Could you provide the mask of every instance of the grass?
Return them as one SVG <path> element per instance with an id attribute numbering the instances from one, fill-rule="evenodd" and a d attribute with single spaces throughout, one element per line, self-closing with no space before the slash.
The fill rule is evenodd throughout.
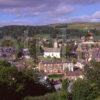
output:
<path id="1" fill-rule="evenodd" d="M 99 97 L 94 100 L 100 100 L 100 97 Z"/>
<path id="2" fill-rule="evenodd" d="M 51 79 L 60 79 L 65 75 L 61 74 L 51 74 L 53 75 L 49 75 L 47 76 Z"/>
<path id="3" fill-rule="evenodd" d="M 43 96 L 31 97 L 27 97 L 23 100 L 67 100 L 67 93 L 64 91 L 58 91 L 60 92 L 49 93 Z"/>
<path id="4" fill-rule="evenodd" d="M 68 24 L 68 28 L 71 29 L 85 29 L 87 27 L 90 29 L 99 28 L 100 30 L 100 23 L 90 23 L 86 22 L 88 23 L 72 23 Z"/>

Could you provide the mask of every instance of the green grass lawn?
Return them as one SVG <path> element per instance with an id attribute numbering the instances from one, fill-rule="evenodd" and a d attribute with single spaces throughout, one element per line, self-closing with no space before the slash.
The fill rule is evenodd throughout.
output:
<path id="1" fill-rule="evenodd" d="M 49 93 L 43 96 L 31 97 L 25 97 L 24 100 L 68 100 L 67 97 L 67 93 L 64 91 L 58 91 L 60 92 Z"/>
<path id="2" fill-rule="evenodd" d="M 53 75 L 49 75 L 47 76 L 51 79 L 60 79 L 65 75 L 61 74 L 51 74 Z"/>
<path id="3" fill-rule="evenodd" d="M 100 97 L 99 97 L 94 100 L 100 100 Z"/>

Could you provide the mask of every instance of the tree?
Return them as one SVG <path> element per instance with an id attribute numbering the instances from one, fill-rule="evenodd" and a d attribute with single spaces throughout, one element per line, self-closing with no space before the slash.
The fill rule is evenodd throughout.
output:
<path id="1" fill-rule="evenodd" d="M 71 52 L 73 48 L 73 44 L 68 44 L 66 47 L 66 57 L 69 57 L 67 58 L 71 57 Z"/>
<path id="2" fill-rule="evenodd" d="M 62 90 L 67 91 L 68 85 L 68 80 L 66 79 L 65 78 L 62 82 Z"/>
<path id="3" fill-rule="evenodd" d="M 9 63 L 5 61 L 0 61 L 0 100 L 8 100 L 8 98 L 13 98 L 15 95 L 14 89 L 16 81 L 15 77 L 17 73 L 17 70 L 15 66 L 13 66 Z"/>
<path id="4" fill-rule="evenodd" d="M 0 60 L 0 68 L 1 66 L 8 67 L 12 65 L 8 62 L 4 60 Z"/>
<path id="5" fill-rule="evenodd" d="M 73 91 L 72 92 L 73 96 L 73 100 L 93 100 L 93 98 L 90 99 L 90 96 L 92 92 L 92 90 L 91 86 L 87 80 L 78 79 L 78 80 L 74 82 L 73 87 Z"/>
<path id="6" fill-rule="evenodd" d="M 26 96 L 36 96 L 43 95 L 48 92 L 52 92 L 52 88 L 49 88 L 43 84 L 38 81 L 38 77 L 40 77 L 40 76 L 39 72 L 31 69 L 29 70 L 27 69 L 26 71 L 26 69 L 22 71 L 18 71 L 16 67 L 14 66 L 13 66 L 7 62 L 5 61 L 0 61 L 0 100 L 21 100 Z"/>
<path id="7" fill-rule="evenodd" d="M 29 47 L 30 54 L 35 58 L 36 58 L 36 52 L 37 54 L 36 45 L 36 40 L 33 41 L 33 42 Z"/>
<path id="8" fill-rule="evenodd" d="M 99 71 L 100 63 L 98 62 L 94 62 L 93 60 L 90 65 L 86 65 L 85 68 L 85 79 L 84 80 L 80 79 L 78 79 L 78 80 L 74 82 L 73 87 L 73 100 L 93 100 L 98 97 L 99 97 L 100 93 L 100 79 L 99 81 L 100 73 L 99 74 L 100 69 Z"/>
<path id="9" fill-rule="evenodd" d="M 16 58 L 18 59 L 22 57 L 23 55 L 23 54 L 22 50 L 18 50 L 16 54 Z"/>
<path id="10" fill-rule="evenodd" d="M 94 89 L 95 93 L 97 96 L 100 95 L 100 62 L 91 61 L 89 65 L 87 66 L 85 66 L 85 75 L 86 79 L 90 82 L 91 85 Z"/>
<path id="11" fill-rule="evenodd" d="M 3 40 L 2 44 L 0 45 L 10 47 L 14 46 L 14 44 L 12 40 Z"/>

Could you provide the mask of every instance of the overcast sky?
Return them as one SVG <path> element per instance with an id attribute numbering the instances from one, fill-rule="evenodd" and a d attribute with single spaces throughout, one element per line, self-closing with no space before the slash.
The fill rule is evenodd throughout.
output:
<path id="1" fill-rule="evenodd" d="M 40 25 L 56 23 L 60 23 L 79 22 L 100 22 L 100 0 L 0 0 L 0 26 L 7 25 Z"/>

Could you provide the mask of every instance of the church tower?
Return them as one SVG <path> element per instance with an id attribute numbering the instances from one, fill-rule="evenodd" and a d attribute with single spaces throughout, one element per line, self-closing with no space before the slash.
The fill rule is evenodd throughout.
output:
<path id="1" fill-rule="evenodd" d="M 56 39 L 54 42 L 54 48 L 58 48 L 58 43 Z"/>

